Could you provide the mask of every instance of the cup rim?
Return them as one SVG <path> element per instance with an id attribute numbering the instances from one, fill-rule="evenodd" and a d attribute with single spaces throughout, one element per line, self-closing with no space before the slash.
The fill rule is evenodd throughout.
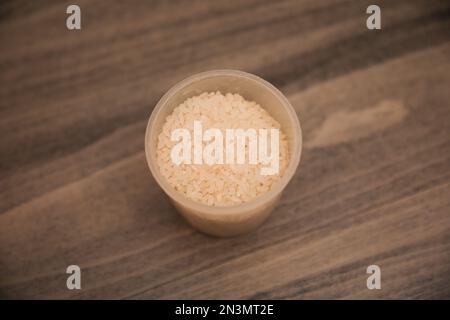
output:
<path id="1" fill-rule="evenodd" d="M 150 170 L 154 178 L 158 184 L 170 198 L 183 206 L 200 214 L 223 215 L 234 215 L 253 210 L 268 202 L 273 199 L 282 192 L 294 175 L 296 171 L 300 161 L 302 149 L 302 132 L 300 122 L 294 109 L 283 93 L 270 83 L 256 75 L 242 71 L 230 69 L 219 69 L 217 70 L 210 70 L 192 75 L 180 81 L 174 85 L 163 95 L 154 108 L 148 121 L 145 136 L 145 150 L 146 160 Z M 194 82 L 217 76 L 228 76 L 245 78 L 253 81 L 270 91 L 278 98 L 291 117 L 293 128 L 295 132 L 293 144 L 295 149 L 290 151 L 290 156 L 289 163 L 283 175 L 268 192 L 262 194 L 247 202 L 239 204 L 227 206 L 211 206 L 189 199 L 170 185 L 165 177 L 161 174 L 156 161 L 152 156 L 150 151 L 150 147 L 152 127 L 158 114 L 166 106 L 168 101 L 178 92 L 183 88 Z"/>

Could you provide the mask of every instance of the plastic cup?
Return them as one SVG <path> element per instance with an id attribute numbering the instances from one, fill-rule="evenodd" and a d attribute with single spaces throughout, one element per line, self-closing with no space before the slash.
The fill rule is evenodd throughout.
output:
<path id="1" fill-rule="evenodd" d="M 154 109 L 148 122 L 145 138 L 145 150 L 147 162 L 152 174 L 159 185 L 164 191 L 184 218 L 195 228 L 210 235 L 226 237 L 244 234 L 258 227 L 268 216 L 279 201 L 282 192 L 295 173 L 300 161 L 302 146 L 302 133 L 298 118 L 293 108 L 285 96 L 271 84 L 257 76 L 245 72 L 234 70 L 213 70 L 193 75 L 183 80 L 172 87 L 159 101 Z M 288 165 L 281 179 L 275 183 L 269 191 L 246 203 L 230 206 L 210 206 L 189 199 L 172 187 L 160 172 L 156 159 L 157 139 L 167 116 L 171 114 L 175 107 L 187 99 L 205 92 L 214 92 L 219 91 L 223 93 L 238 93 L 246 99 L 257 103 L 269 112 L 271 116 L 279 122 L 288 142 L 289 150 L 289 160 Z"/>

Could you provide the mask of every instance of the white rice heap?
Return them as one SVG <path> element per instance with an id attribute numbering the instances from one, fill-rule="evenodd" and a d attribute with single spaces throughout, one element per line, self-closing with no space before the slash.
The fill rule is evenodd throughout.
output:
<path id="1" fill-rule="evenodd" d="M 248 101 L 238 94 L 228 93 L 224 95 L 219 92 L 206 92 L 188 99 L 175 108 L 172 114 L 168 116 L 161 132 L 158 137 L 157 154 L 157 161 L 162 175 L 166 178 L 170 185 L 189 199 L 211 206 L 227 206 L 240 204 L 251 200 L 264 193 L 268 192 L 284 173 L 288 163 L 288 147 L 285 135 L 280 128 L 280 124 L 271 117 L 268 112 L 252 101 Z M 278 175 L 261 175 L 260 170 L 263 164 L 248 164 L 248 150 L 245 164 L 215 164 L 211 165 L 205 164 L 184 164 L 176 165 L 172 162 L 170 153 L 172 148 L 179 141 L 171 141 L 171 132 L 178 128 L 187 128 L 193 137 L 193 121 L 201 121 L 203 132 L 210 128 L 219 128 L 225 138 L 225 129 L 235 128 L 250 129 L 275 128 L 279 129 L 279 148 L 280 158 Z M 203 146 L 208 145 L 204 141 Z"/>

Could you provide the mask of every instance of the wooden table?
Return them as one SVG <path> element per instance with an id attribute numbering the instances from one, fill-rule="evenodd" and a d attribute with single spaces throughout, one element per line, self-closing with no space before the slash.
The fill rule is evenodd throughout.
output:
<path id="1" fill-rule="evenodd" d="M 0 3 L 0 298 L 253 298 L 301 299 L 310 298 L 450 298 L 450 3 L 446 1 L 391 1 L 381 4 L 382 30 L 366 29 L 366 8 L 372 1 L 259 1 L 115 1 L 77 1 L 82 13 L 82 30 L 68 31 L 65 24 L 67 2 L 22 0 Z M 270 81 L 286 94 L 298 113 L 304 133 L 304 147 L 300 166 L 275 212 L 260 229 L 243 237 L 225 239 L 213 238 L 195 231 L 182 220 L 149 173 L 144 154 L 144 131 L 153 107 L 164 92 L 178 81 L 199 71 L 229 67 L 254 73 Z M 81 267 L 82 290 L 66 289 L 66 268 L 73 263 Z M 381 269 L 381 290 L 367 290 L 367 266 L 378 265 Z"/>

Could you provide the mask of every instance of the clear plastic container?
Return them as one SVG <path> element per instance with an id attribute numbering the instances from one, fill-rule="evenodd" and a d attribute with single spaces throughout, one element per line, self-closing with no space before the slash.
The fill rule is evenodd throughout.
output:
<path id="1" fill-rule="evenodd" d="M 302 134 L 300 125 L 297 115 L 287 99 L 281 92 L 268 82 L 254 75 L 245 72 L 234 70 L 213 70 L 194 75 L 174 85 L 159 101 L 153 111 L 148 123 L 145 139 L 145 148 L 146 158 L 151 172 L 157 182 L 169 197 L 177 209 L 192 226 L 208 234 L 218 236 L 233 236 L 246 233 L 258 227 L 268 216 L 280 199 L 281 193 L 293 176 L 299 164 L 302 147 Z M 248 202 L 238 205 L 219 207 L 209 206 L 189 199 L 174 189 L 161 174 L 156 159 L 156 153 L 157 139 L 167 116 L 171 114 L 175 107 L 190 97 L 198 95 L 204 92 L 212 92 L 219 91 L 223 93 L 238 93 L 246 99 L 257 102 L 260 106 L 268 111 L 272 117 L 278 121 L 288 140 L 290 160 L 284 174 L 278 182 L 273 185 L 271 190 Z"/>

